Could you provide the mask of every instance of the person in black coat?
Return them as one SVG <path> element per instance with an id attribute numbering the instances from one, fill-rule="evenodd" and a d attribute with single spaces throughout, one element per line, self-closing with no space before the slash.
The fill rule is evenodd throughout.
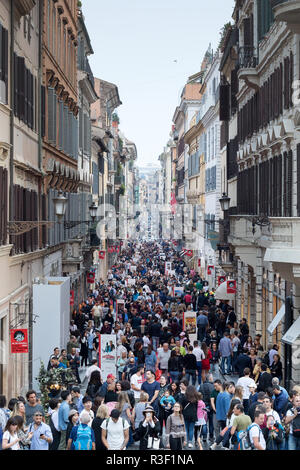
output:
<path id="1" fill-rule="evenodd" d="M 148 437 L 155 438 L 159 438 L 161 430 L 161 427 L 159 421 L 156 417 L 153 407 L 148 405 L 143 412 L 145 418 L 140 424 L 138 430 L 138 436 L 140 439 L 140 443 L 139 450 L 148 450 Z"/>
<path id="2" fill-rule="evenodd" d="M 235 366 L 237 371 L 239 375 L 239 377 L 243 377 L 244 375 L 244 370 L 245 368 L 249 368 L 251 370 L 252 365 L 250 357 L 246 353 L 242 352 L 244 353 L 239 354 L 236 360 L 236 362 Z"/>
<path id="3" fill-rule="evenodd" d="M 86 391 L 86 395 L 91 397 L 93 400 L 97 395 L 97 393 L 99 389 L 100 389 L 102 385 L 100 372 L 96 370 L 92 372 L 90 378 Z"/>
<path id="4" fill-rule="evenodd" d="M 59 444 L 60 444 L 61 432 L 57 430 L 55 426 L 51 415 L 50 417 L 49 424 L 53 436 L 53 440 L 52 442 L 49 446 L 49 450 L 58 450 Z M 58 413 L 58 410 L 59 400 L 55 398 L 54 398 L 50 400 L 49 405 L 52 411 Z"/>
<path id="5" fill-rule="evenodd" d="M 269 387 L 272 387 L 272 376 L 271 374 L 267 372 L 267 365 L 263 363 L 262 362 L 261 369 L 261 373 L 258 382 L 257 387 L 257 391 L 259 392 L 261 391 L 266 392 Z"/>
<path id="6" fill-rule="evenodd" d="M 97 411 L 96 417 L 93 419 L 91 427 L 93 430 L 95 435 L 95 439 L 96 451 L 105 451 L 107 450 L 103 443 L 102 438 L 102 431 L 101 426 L 104 420 L 108 418 L 109 418 L 109 410 L 107 406 L 105 405 L 100 405 Z"/>
<path id="7" fill-rule="evenodd" d="M 273 362 L 271 366 L 271 374 L 272 378 L 275 377 L 277 377 L 281 382 L 283 374 L 282 371 L 282 362 L 280 361 L 280 357 L 278 354 L 274 354 L 273 358 Z"/>

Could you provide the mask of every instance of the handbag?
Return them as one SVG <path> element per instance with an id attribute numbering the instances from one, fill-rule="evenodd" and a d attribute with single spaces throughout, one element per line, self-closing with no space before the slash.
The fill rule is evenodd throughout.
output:
<path id="1" fill-rule="evenodd" d="M 160 449 L 160 438 L 156 438 L 148 436 L 148 442 L 147 449 L 158 450 Z"/>

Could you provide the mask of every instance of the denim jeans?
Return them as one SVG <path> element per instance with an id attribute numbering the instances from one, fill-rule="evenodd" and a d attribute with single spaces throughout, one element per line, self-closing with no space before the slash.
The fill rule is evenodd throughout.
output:
<path id="1" fill-rule="evenodd" d="M 192 379 L 192 385 L 195 386 L 196 382 L 196 371 L 194 370 L 186 370 L 186 379 L 187 379 L 189 383 L 190 381 L 190 376 Z"/>
<path id="2" fill-rule="evenodd" d="M 180 372 L 178 371 L 169 371 L 170 377 L 172 381 L 173 382 L 177 382 L 179 379 Z"/>
<path id="3" fill-rule="evenodd" d="M 207 424 L 200 426 L 195 426 L 194 432 L 195 442 L 196 442 L 201 429 L 201 433 L 200 438 L 202 435 L 205 441 L 207 438 L 208 431 Z"/>
<path id="4" fill-rule="evenodd" d="M 88 355 L 89 365 L 93 364 L 92 363 L 93 357 L 93 349 L 88 349 Z"/>
<path id="5" fill-rule="evenodd" d="M 204 326 L 199 325 L 198 328 L 198 341 L 203 342 L 203 341 L 205 337 L 206 331 L 206 327 Z"/>
<path id="6" fill-rule="evenodd" d="M 198 379 L 198 384 L 201 385 L 202 379 L 201 380 L 202 366 L 202 361 L 198 361 L 200 362 L 197 362 Z"/>
<path id="7" fill-rule="evenodd" d="M 291 434 L 289 435 L 288 446 L 288 450 L 300 450 L 300 439 L 299 437 L 295 437 Z"/>
<path id="8" fill-rule="evenodd" d="M 233 352 L 232 363 L 232 370 L 233 372 L 237 372 L 236 369 L 236 362 L 238 355 L 238 351 L 234 351 L 236 352 Z"/>
<path id="9" fill-rule="evenodd" d="M 221 366 L 221 370 L 223 374 L 230 374 L 231 370 L 231 356 L 227 356 L 229 357 L 222 357 Z M 227 370 L 225 370 L 225 361 L 226 363 Z"/>
<path id="10" fill-rule="evenodd" d="M 159 345 L 159 337 L 152 337 L 152 342 L 153 350 L 156 352 Z"/>
<path id="11" fill-rule="evenodd" d="M 187 437 L 187 441 L 190 442 L 194 441 L 193 440 L 195 424 L 195 422 L 186 421 L 185 419 L 185 425 Z"/>

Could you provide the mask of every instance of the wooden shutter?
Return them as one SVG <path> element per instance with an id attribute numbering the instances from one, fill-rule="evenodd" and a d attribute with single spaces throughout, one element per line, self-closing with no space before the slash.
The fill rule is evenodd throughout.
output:
<path id="1" fill-rule="evenodd" d="M 288 194 L 287 195 L 287 211 L 288 217 L 292 217 L 292 204 L 293 178 L 292 179 L 293 173 L 293 152 L 290 150 L 288 153 L 288 160 L 287 165 L 288 163 L 287 183 L 287 190 Z"/>
<path id="2" fill-rule="evenodd" d="M 4 29 L 1 23 L 0 24 L 0 80 L 4 81 L 3 60 L 3 46 L 4 48 L 3 39 L 3 29 Z"/>
<path id="3" fill-rule="evenodd" d="M 8 30 L 4 28 L 2 28 L 2 78 L 5 83 L 6 93 L 6 104 L 8 101 Z"/>
<path id="4" fill-rule="evenodd" d="M 48 110 L 48 114 L 47 112 L 48 118 L 48 139 L 49 143 L 54 144 L 55 142 L 55 138 L 54 129 L 55 119 L 54 115 L 55 111 L 54 100 L 55 95 L 54 88 L 48 87 L 48 104 L 47 102 Z"/>
<path id="5" fill-rule="evenodd" d="M 42 137 L 45 137 L 46 131 L 46 90 L 44 86 L 41 86 L 41 129 Z"/>
<path id="6" fill-rule="evenodd" d="M 229 110 L 230 112 L 230 85 L 228 84 L 221 84 L 220 87 L 220 120 L 222 121 L 226 121 L 230 119 Z"/>
<path id="7" fill-rule="evenodd" d="M 83 148 L 83 117 L 83 113 L 82 108 L 80 108 L 79 113 L 79 149 L 82 150 Z"/>
<path id="8" fill-rule="evenodd" d="M 251 18 L 249 17 L 250 18 L 245 18 L 243 21 L 244 39 L 244 46 L 251 46 L 253 45 L 253 41 L 251 35 Z"/>
<path id="9" fill-rule="evenodd" d="M 289 82 L 289 107 L 293 108 L 293 90 L 294 72 L 294 58 L 292 50 L 290 53 L 290 59 L 289 66 L 290 64 Z"/>
<path id="10" fill-rule="evenodd" d="M 59 100 L 59 123 L 58 127 L 59 131 L 59 141 L 58 146 L 59 144 L 59 148 L 61 151 L 64 147 L 64 105 L 62 100 Z"/>
<path id="11" fill-rule="evenodd" d="M 7 168 L 0 167 L 0 246 L 6 244 L 7 238 L 7 221 L 8 217 L 7 215 L 8 195 L 7 172 Z"/>
<path id="12" fill-rule="evenodd" d="M 26 76 L 25 59 L 22 57 L 18 57 L 18 77 L 17 75 L 18 83 L 18 97 L 19 115 L 19 119 L 23 121 L 24 123 L 25 119 L 25 83 L 27 83 Z"/>

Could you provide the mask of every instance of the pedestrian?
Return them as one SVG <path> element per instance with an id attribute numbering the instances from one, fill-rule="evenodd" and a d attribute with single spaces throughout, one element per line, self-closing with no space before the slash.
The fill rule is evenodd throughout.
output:
<path id="1" fill-rule="evenodd" d="M 52 444 L 53 438 L 51 430 L 49 426 L 43 422 L 43 415 L 40 411 L 36 411 L 33 416 L 33 422 L 30 424 L 28 432 L 33 433 L 31 439 L 30 450 L 42 450 L 44 451 L 49 450 L 49 446 Z"/>
<path id="2" fill-rule="evenodd" d="M 198 393 L 193 385 L 187 387 L 182 402 L 183 415 L 185 423 L 187 439 L 188 447 L 191 448 L 193 447 L 193 441 L 195 424 L 198 419 L 197 413 L 198 403 Z"/>
<path id="3" fill-rule="evenodd" d="M 92 426 L 95 436 L 95 446 L 97 451 L 101 451 L 106 450 L 106 448 L 103 443 L 102 438 L 102 430 L 101 426 L 104 421 L 109 418 L 109 411 L 108 407 L 104 404 L 103 404 L 101 405 L 100 405 L 97 411 L 96 417 L 93 419 Z"/>
<path id="4" fill-rule="evenodd" d="M 95 435 L 93 429 L 89 426 L 90 418 L 89 413 L 84 410 L 81 413 L 79 418 L 80 424 L 73 427 L 67 445 L 67 450 L 86 451 L 91 450 L 95 450 Z"/>
<path id="5" fill-rule="evenodd" d="M 58 450 L 65 450 L 67 445 L 66 436 L 67 429 L 69 422 L 70 405 L 72 400 L 72 396 L 70 392 L 66 390 L 67 391 L 62 391 L 61 396 L 62 402 L 59 408 L 58 415 L 58 429 L 61 434 L 60 442 Z"/>
<path id="6" fill-rule="evenodd" d="M 49 450 L 58 450 L 59 445 L 61 436 L 61 432 L 59 430 L 58 416 L 58 412 L 60 404 L 59 400 L 55 398 L 54 398 L 49 401 L 49 425 L 52 433 L 53 439 L 53 440 L 49 447 Z"/>
<path id="7" fill-rule="evenodd" d="M 6 423 L 3 434 L 2 439 L 2 450 L 20 450 L 20 439 L 17 434 L 18 424 L 18 422 L 16 418 L 9 418 Z"/>
<path id="8" fill-rule="evenodd" d="M 180 451 L 186 446 L 186 436 L 185 425 L 183 416 L 182 412 L 182 408 L 180 404 L 175 402 L 173 409 L 173 413 L 168 416 L 166 424 L 166 431 L 165 435 L 166 441 L 166 448 L 170 448 L 171 450 Z"/>
<path id="9" fill-rule="evenodd" d="M 231 341 L 230 341 L 228 332 L 225 332 L 222 339 L 220 341 L 219 346 L 219 350 L 221 358 L 221 371 L 223 375 L 229 375 L 231 372 L 231 366 L 232 346 Z M 225 370 L 225 363 L 226 365 L 226 369 L 228 370 Z"/>
<path id="10" fill-rule="evenodd" d="M 77 426 L 79 423 L 79 412 L 75 409 L 71 409 L 69 413 L 68 424 L 66 434 L 66 442 L 67 444 L 70 437 L 71 433 L 71 432 L 74 426 Z"/>
<path id="11" fill-rule="evenodd" d="M 128 422 L 120 417 L 120 413 L 118 409 L 113 409 L 111 413 L 110 417 L 103 421 L 101 426 L 102 432 L 102 441 L 104 445 L 107 450 L 123 450 L 126 448 L 129 438 L 129 426 Z"/>
<path id="12" fill-rule="evenodd" d="M 43 407 L 39 402 L 38 404 L 37 398 L 36 391 L 32 390 L 29 390 L 26 394 L 26 398 L 27 402 L 25 405 L 25 409 L 26 417 L 25 421 L 28 425 L 32 423 L 33 421 L 33 417 L 36 411 L 39 411 L 42 415 L 44 418 L 44 411 Z"/>
<path id="13" fill-rule="evenodd" d="M 144 418 L 141 422 L 139 426 L 138 433 L 139 439 L 140 441 L 139 450 L 145 450 L 152 449 L 159 450 L 160 446 L 160 438 L 159 438 L 161 430 L 159 421 L 155 415 L 154 407 L 148 405 L 143 412 Z"/>
<path id="14" fill-rule="evenodd" d="M 249 368 L 245 368 L 244 371 L 244 377 L 239 378 L 236 385 L 239 386 L 243 387 L 243 404 L 245 411 L 246 415 L 248 413 L 249 407 L 249 401 L 250 391 L 249 387 L 253 387 L 256 385 L 255 384 L 254 380 L 250 377 L 251 373 L 251 371 Z"/>

